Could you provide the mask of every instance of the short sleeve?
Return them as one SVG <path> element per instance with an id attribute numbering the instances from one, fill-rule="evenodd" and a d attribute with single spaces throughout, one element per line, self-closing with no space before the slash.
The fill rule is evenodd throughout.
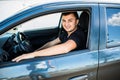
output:
<path id="1" fill-rule="evenodd" d="M 86 45 L 85 38 L 85 36 L 83 32 L 81 30 L 80 32 L 76 32 L 71 35 L 70 34 L 69 40 L 71 40 L 75 41 L 75 42 L 77 45 L 77 49 L 84 49 Z"/>

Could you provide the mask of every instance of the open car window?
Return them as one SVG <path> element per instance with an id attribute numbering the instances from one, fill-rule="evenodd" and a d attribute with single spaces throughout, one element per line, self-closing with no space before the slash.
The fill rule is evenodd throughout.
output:
<path id="1" fill-rule="evenodd" d="M 10 56 L 6 59 L 9 59 L 6 61 L 10 61 L 14 58 L 24 53 L 28 53 L 34 51 L 45 44 L 46 43 L 54 39 L 59 36 L 60 33 L 62 29 L 61 28 L 61 13 L 63 12 L 59 12 L 57 13 L 53 13 L 37 17 L 38 18 L 34 18 L 19 25 L 3 34 L 2 39 L 1 37 L 1 41 L 4 40 L 4 42 L 3 42 L 1 47 L 6 53 L 8 57 L 8 55 Z M 85 34 L 86 38 L 86 48 L 88 48 L 88 34 L 89 34 L 88 30 L 90 18 L 90 13 L 88 11 L 84 11 L 80 10 L 82 11 L 77 11 L 79 18 L 79 24 L 78 24 Z"/>
<path id="2" fill-rule="evenodd" d="M 52 13 L 54 14 L 50 14 L 38 17 L 23 23 L 17 26 L 15 26 L 17 27 L 6 32 L 9 33 L 13 33 L 17 31 L 23 32 L 26 31 L 40 30 L 47 29 L 52 29 L 58 27 L 61 14 L 62 13 Z"/>
<path id="3" fill-rule="evenodd" d="M 39 30 L 46 29 L 50 29 L 58 27 L 59 22 L 61 14 L 62 13 L 53 13 L 55 14 L 50 14 L 43 16 L 41 16 L 39 17 L 26 22 L 21 25 L 21 28 L 19 28 L 20 31 L 24 31 L 33 30 Z"/>

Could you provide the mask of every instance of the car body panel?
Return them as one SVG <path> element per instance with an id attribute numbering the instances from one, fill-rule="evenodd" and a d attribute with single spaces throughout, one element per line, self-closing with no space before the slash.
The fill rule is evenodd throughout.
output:
<path id="1" fill-rule="evenodd" d="M 96 52 L 87 52 L 85 51 L 81 52 L 77 51 L 73 56 L 73 53 L 72 52 L 63 56 L 61 54 L 59 57 L 50 59 L 51 60 L 43 59 L 43 60 L 40 58 L 29 63 L 23 62 L 25 63 L 23 63 L 7 65 L 12 67 L 8 67 L 4 65 L 3 68 L 1 66 L 0 71 L 1 75 L 1 79 L 10 79 L 14 78 L 16 79 L 21 77 L 21 78 L 30 75 L 28 76 L 33 78 L 35 78 L 33 77 L 40 78 L 40 76 L 43 78 L 50 78 L 58 76 L 63 76 L 67 74 L 76 73 L 80 72 L 78 73 L 82 75 L 86 75 L 85 74 L 89 77 L 87 78 L 92 78 L 91 80 L 95 79 L 96 77 L 95 78 L 97 68 L 98 64 L 97 66 L 98 61 L 97 60 L 97 56 L 98 56 Z M 70 75 L 72 76 L 69 77 L 65 77 L 69 79 L 71 77 L 71 78 L 75 76 Z M 20 74 L 15 74 L 18 73 Z M 89 63 L 88 61 L 89 59 Z M 81 75 L 77 75 L 79 76 Z M 82 62 L 79 62 L 80 61 Z"/>
<path id="2" fill-rule="evenodd" d="M 104 4 L 100 4 L 101 8 L 100 6 L 100 42 L 99 47 L 100 45 L 99 50 L 99 73 L 98 71 L 99 76 L 98 80 L 116 80 L 120 79 L 120 70 L 119 72 L 120 68 L 120 53 L 119 55 L 120 51 L 120 46 L 108 47 L 107 46 L 107 28 L 106 24 L 107 24 L 106 14 L 106 10 L 107 8 L 111 8 L 112 6 L 113 10 L 115 8 L 120 8 L 118 4 L 110 4 L 108 5 Z"/>
<path id="3" fill-rule="evenodd" d="M 98 32 L 99 27 L 97 27 L 98 25 L 98 23 L 95 24 L 91 24 L 92 26 L 90 33 L 91 32 L 89 37 L 90 37 L 90 46 L 91 50 L 75 51 L 69 53 L 69 54 L 57 56 L 57 59 L 56 57 L 48 58 L 48 60 L 44 58 L 43 60 L 38 59 L 31 62 L 30 61 L 26 62 L 17 63 L 13 63 L 6 65 L 2 64 L 0 70 L 2 80 L 3 79 L 17 79 L 21 78 L 25 79 L 25 78 L 29 79 L 29 78 L 33 79 L 44 78 L 52 79 L 56 79 L 56 77 L 62 76 L 60 79 L 64 80 L 76 78 L 75 76 L 81 77 L 85 75 L 87 76 L 84 78 L 87 78 L 91 80 L 96 80 L 98 63 L 98 50 L 97 52 L 98 46 L 98 37 L 95 39 L 91 37 L 99 35 Z M 68 10 L 76 8 L 87 8 L 87 10 L 90 6 L 93 11 L 98 13 L 98 6 L 94 4 L 89 5 L 84 3 L 80 4 L 76 3 L 77 2 L 73 3 L 67 2 L 69 3 L 62 3 L 56 4 L 58 3 L 48 5 L 38 6 L 34 8 L 28 10 L 14 16 L 2 23 L 1 26 L 4 25 L 1 29 L 2 31 L 6 30 L 4 26 L 10 27 L 8 29 L 13 27 L 16 25 L 20 24 L 20 23 L 36 17 L 41 15 L 57 11 L 60 12 L 58 11 Z M 91 19 L 91 22 L 94 22 L 95 20 L 95 18 L 93 16 Z M 91 45 L 94 42 L 96 42 L 96 45 Z M 90 13 L 94 16 L 95 13 Z M 11 73 L 13 73 L 16 75 L 11 75 Z M 4 23 L 7 22 L 6 25 L 5 26 Z M 61 5 L 59 6 L 55 7 L 57 6 L 55 5 Z M 9 22 L 6 21 L 10 21 L 9 20 L 11 19 L 11 21 Z M 69 7 L 73 6 L 72 7 L 72 8 Z M 42 67 L 43 69 L 40 68 Z M 20 74 L 15 74 L 18 73 Z M 10 26 L 7 26 L 8 25 Z M 97 51 L 94 51 L 95 50 Z M 81 62 L 82 61 L 84 62 Z M 89 61 L 91 62 L 88 62 Z M 17 70 L 19 71 L 16 71 Z"/>
<path id="4" fill-rule="evenodd" d="M 81 2 L 77 1 L 78 2 L 62 2 L 40 5 L 29 9 L 19 13 L 0 23 L 0 34 L 1 34 L 14 27 L 22 23 L 37 17 L 40 16 L 51 13 L 73 10 L 90 10 L 90 22 L 89 27 L 87 49 L 69 52 L 69 53 L 63 55 L 59 55 L 46 57 L 40 57 L 32 59 L 26 60 L 21 61 L 17 63 L 15 62 L 7 62 L 0 64 L 0 79 L 3 80 L 21 80 L 19 79 L 26 80 L 30 80 L 28 79 L 36 80 L 40 79 L 45 80 L 109 80 L 120 79 L 118 69 L 119 71 L 120 61 L 120 54 L 119 46 L 114 48 L 106 48 L 106 27 L 105 12 L 107 3 L 103 4 L 85 2 Z M 112 75 L 113 71 L 115 73 L 116 71 L 116 74 Z M 117 7 L 119 6 L 117 3 Z M 115 3 L 114 6 L 116 6 Z"/>

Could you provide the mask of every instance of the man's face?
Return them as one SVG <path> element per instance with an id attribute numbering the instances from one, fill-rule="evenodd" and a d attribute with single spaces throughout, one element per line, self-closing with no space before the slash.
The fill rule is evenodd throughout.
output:
<path id="1" fill-rule="evenodd" d="M 69 14 L 67 15 L 63 15 L 62 18 L 62 23 L 63 27 L 67 32 L 71 32 L 75 30 L 76 30 L 78 22 L 78 18 L 77 20 L 73 14 Z"/>

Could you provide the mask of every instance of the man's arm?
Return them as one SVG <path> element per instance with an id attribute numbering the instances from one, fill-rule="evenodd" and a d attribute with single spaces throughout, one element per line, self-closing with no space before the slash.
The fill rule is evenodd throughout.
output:
<path id="1" fill-rule="evenodd" d="M 64 43 L 53 46 L 42 50 L 36 51 L 32 53 L 26 54 L 22 54 L 24 55 L 19 56 L 16 58 L 11 61 L 14 61 L 19 62 L 20 60 L 32 58 L 40 56 L 49 56 L 61 54 L 64 54 L 76 48 L 77 47 L 77 43 L 76 45 L 75 41 L 71 40 L 69 40 Z"/>
<path id="2" fill-rule="evenodd" d="M 57 38 L 52 41 L 48 42 L 44 45 L 36 50 L 34 51 L 39 51 L 39 50 L 47 48 L 55 45 L 60 43 L 61 42 L 59 38 Z"/>

